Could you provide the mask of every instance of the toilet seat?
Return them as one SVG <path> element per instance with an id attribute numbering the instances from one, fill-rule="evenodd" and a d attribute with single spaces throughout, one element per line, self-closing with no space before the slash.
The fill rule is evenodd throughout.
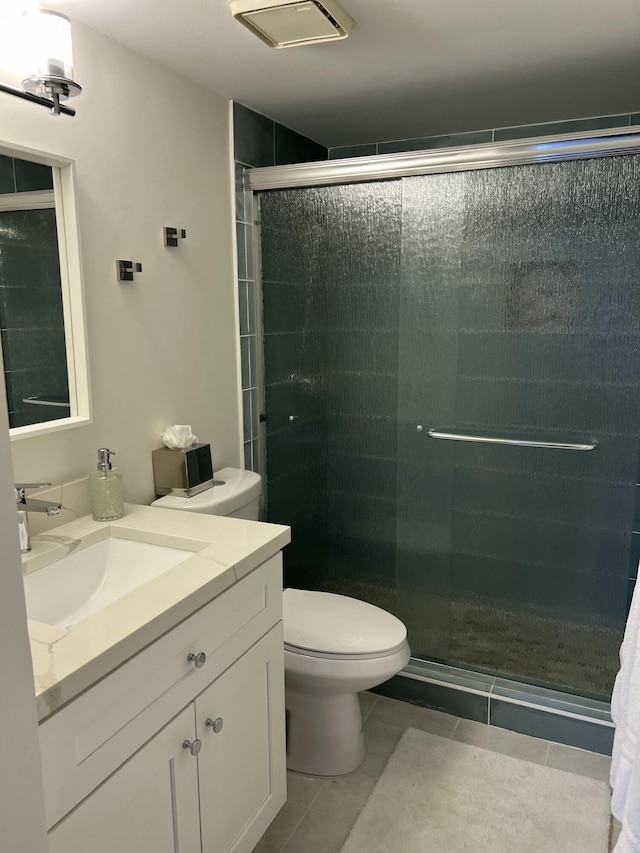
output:
<path id="1" fill-rule="evenodd" d="M 402 650 L 406 644 L 407 634 L 405 625 L 391 614 L 363 601 L 331 593 L 293 589 L 284 589 L 283 600 L 284 636 L 285 650 L 295 654 L 331 660 L 369 660 L 391 656 Z"/>
<path id="2" fill-rule="evenodd" d="M 402 649 L 404 644 L 401 644 L 394 649 L 384 653 L 366 654 L 367 653 L 358 655 L 354 654 L 329 653 L 323 651 L 311 650 L 285 643 L 284 646 L 285 651 L 294 654 L 326 660 L 345 661 L 372 660 L 393 655 Z"/>

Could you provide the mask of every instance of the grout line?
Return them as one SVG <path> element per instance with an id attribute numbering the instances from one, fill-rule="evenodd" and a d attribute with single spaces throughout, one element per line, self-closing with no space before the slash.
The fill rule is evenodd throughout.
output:
<path id="1" fill-rule="evenodd" d="M 362 723 L 364 726 L 364 724 L 368 718 L 378 702 L 380 697 L 378 696 L 377 695 L 374 701 L 369 709 L 362 719 Z"/>
<path id="2" fill-rule="evenodd" d="M 312 799 L 308 807 L 307 806 L 307 811 L 309 811 L 310 810 L 322 791 L 324 790 L 328 782 L 324 782 L 319 786 L 318 790 L 315 795 Z"/>
<path id="3" fill-rule="evenodd" d="M 281 849 L 280 853 L 284 853 L 286 847 L 292 839 L 295 834 L 300 826 L 302 822 L 307 815 L 309 810 L 308 806 L 305 811 L 302 815 L 289 836 L 283 845 Z"/>

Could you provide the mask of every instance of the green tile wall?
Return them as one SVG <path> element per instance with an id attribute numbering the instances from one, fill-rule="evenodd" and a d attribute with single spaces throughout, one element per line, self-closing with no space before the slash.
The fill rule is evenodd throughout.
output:
<path id="1" fill-rule="evenodd" d="M 640 113 L 598 117 L 592 117 L 581 119 L 466 132 L 453 134 L 407 139 L 380 141 L 357 145 L 334 147 L 329 149 L 329 159 L 396 153 L 480 144 L 495 141 L 502 141 L 552 135 L 559 135 L 630 126 L 640 124 Z"/>
<path id="2" fill-rule="evenodd" d="M 261 355 L 258 344 L 260 306 L 256 280 L 258 260 L 255 245 L 255 222 L 252 194 L 243 189 L 244 169 L 327 159 L 327 149 L 310 139 L 234 101 L 233 108 L 234 136 L 236 233 L 240 347 L 241 361 L 241 378 L 243 393 L 243 427 L 245 467 L 263 474 L 260 426 L 262 402 L 260 392 Z M 2 163 L 0 159 L 0 187 L 2 179 Z"/>
<path id="3" fill-rule="evenodd" d="M 53 189 L 53 180 L 51 168 L 44 165 L 0 154 L 0 194 L 45 190 Z"/>
<path id="4" fill-rule="evenodd" d="M 69 398 L 55 209 L 47 209 L 0 212 L 0 328 L 9 413 L 10 426 L 15 427 L 68 416 L 70 409 L 24 403 L 24 398 L 33 397 L 64 401 Z"/>

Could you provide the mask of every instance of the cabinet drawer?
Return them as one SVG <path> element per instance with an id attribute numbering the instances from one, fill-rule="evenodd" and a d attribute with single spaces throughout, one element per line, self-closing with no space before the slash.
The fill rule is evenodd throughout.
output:
<path id="1" fill-rule="evenodd" d="M 135 656 L 41 724 L 39 728 L 43 772 L 47 826 L 52 826 L 102 782 L 169 720 L 282 618 L 282 557 L 278 554 Z M 206 661 L 200 669 L 187 660 L 189 653 L 206 653 Z"/>

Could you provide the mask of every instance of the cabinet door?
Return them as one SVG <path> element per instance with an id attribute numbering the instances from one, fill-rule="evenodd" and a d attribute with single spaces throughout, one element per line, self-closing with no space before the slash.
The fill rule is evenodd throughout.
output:
<path id="1" fill-rule="evenodd" d="M 197 759 L 182 745 L 185 739 L 192 739 L 194 731 L 194 706 L 190 704 L 126 763 L 49 832 L 49 853 L 179 853 L 200 853 L 197 765 Z"/>
<path id="2" fill-rule="evenodd" d="M 284 660 L 282 622 L 278 624 L 196 699 L 196 729 L 203 746 L 199 756 L 200 803 L 203 853 L 247 853 L 252 850 L 286 799 L 285 719 L 284 700 Z M 207 721 L 222 720 L 222 727 L 218 733 Z"/>

